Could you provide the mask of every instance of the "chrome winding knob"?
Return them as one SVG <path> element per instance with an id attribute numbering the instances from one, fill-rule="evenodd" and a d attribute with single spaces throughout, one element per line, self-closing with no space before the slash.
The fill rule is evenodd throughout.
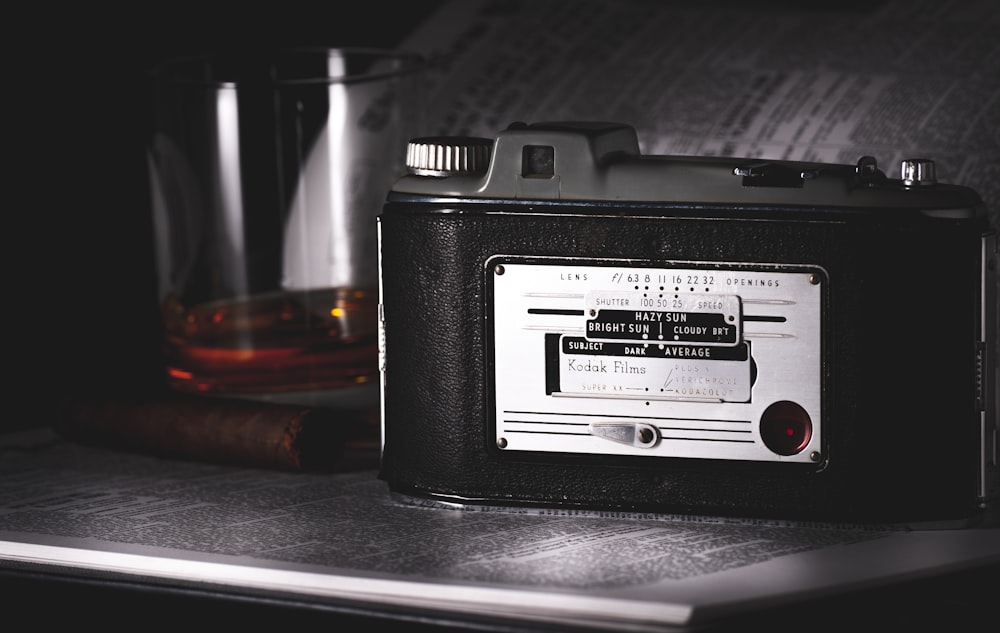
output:
<path id="1" fill-rule="evenodd" d="M 901 161 L 901 180 L 905 186 L 916 186 L 932 184 L 936 183 L 935 163 L 932 160 L 916 158 L 918 159 L 905 159 Z"/>
<path id="2" fill-rule="evenodd" d="M 408 144 L 406 154 L 406 167 L 411 174 L 425 176 L 477 175 L 487 172 L 494 140 L 475 137 L 426 137 L 411 140 Z"/>

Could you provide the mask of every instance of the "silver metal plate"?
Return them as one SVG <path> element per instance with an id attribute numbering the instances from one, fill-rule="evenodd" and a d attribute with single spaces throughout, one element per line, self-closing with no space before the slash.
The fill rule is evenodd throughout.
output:
<path id="1" fill-rule="evenodd" d="M 664 262 L 652 267 L 629 261 L 495 256 L 487 264 L 493 426 L 497 445 L 507 451 L 817 463 L 822 459 L 821 374 L 821 330 L 824 271 L 816 267 L 741 263 Z M 792 403 L 801 421 L 781 426 L 791 407 L 779 403 Z M 802 434 L 793 438 L 775 448 L 774 433 Z"/>

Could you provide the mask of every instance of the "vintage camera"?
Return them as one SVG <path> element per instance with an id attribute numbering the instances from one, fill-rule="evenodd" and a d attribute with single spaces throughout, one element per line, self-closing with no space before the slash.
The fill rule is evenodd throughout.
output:
<path id="1" fill-rule="evenodd" d="M 846 522 L 983 524 L 1000 498 L 997 438 L 997 233 L 978 194 L 968 188 L 937 183 L 931 160 L 904 160 L 900 178 L 887 177 L 871 156 L 849 165 L 730 158 L 641 155 L 634 128 L 611 122 L 512 124 L 495 138 L 416 138 L 408 147 L 409 174 L 390 190 L 380 218 L 382 427 L 381 477 L 395 493 L 463 504 L 522 505 Z"/>

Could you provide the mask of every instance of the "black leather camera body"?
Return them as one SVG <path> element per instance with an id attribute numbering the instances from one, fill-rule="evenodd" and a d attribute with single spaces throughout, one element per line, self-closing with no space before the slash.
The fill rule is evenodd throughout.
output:
<path id="1" fill-rule="evenodd" d="M 971 189 L 936 182 L 933 161 L 904 160 L 898 178 L 887 176 L 871 156 L 850 165 L 730 158 L 641 155 L 634 128 L 616 122 L 514 124 L 491 139 L 459 137 L 413 139 L 407 151 L 410 173 L 393 185 L 379 219 L 381 304 L 382 426 L 381 478 L 397 493 L 461 504 L 515 505 L 845 522 L 979 524 L 992 515 L 1000 495 L 997 437 L 997 234 L 981 199 Z"/>

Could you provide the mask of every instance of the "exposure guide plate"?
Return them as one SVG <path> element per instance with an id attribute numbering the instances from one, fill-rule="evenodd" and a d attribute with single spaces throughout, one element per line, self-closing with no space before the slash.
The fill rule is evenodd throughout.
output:
<path id="1" fill-rule="evenodd" d="M 610 260 L 497 256 L 488 259 L 486 270 L 491 399 L 491 428 L 501 451 L 554 454 L 665 457 L 818 464 L 823 461 L 822 404 L 822 326 L 826 274 L 821 268 L 806 265 Z"/>

